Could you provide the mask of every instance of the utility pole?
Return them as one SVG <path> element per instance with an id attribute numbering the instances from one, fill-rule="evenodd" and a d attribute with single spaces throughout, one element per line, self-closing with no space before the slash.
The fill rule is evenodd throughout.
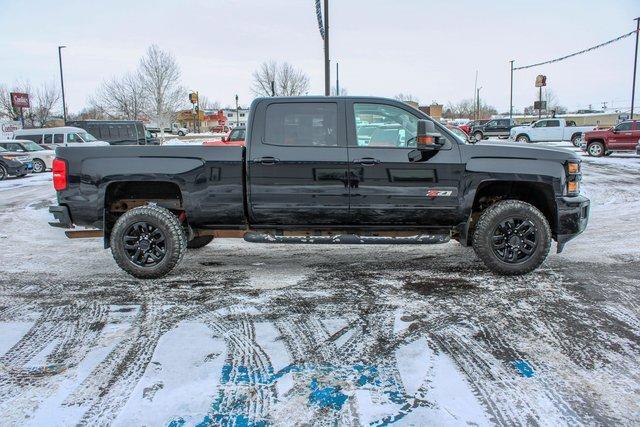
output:
<path id="1" fill-rule="evenodd" d="M 324 50 L 325 72 L 325 96 L 330 96 L 330 71 L 329 48 L 329 0 L 324 0 Z"/>
<path id="2" fill-rule="evenodd" d="M 477 95 L 476 96 L 476 119 L 479 120 L 480 118 L 480 101 L 479 94 L 482 87 L 478 87 L 476 91 Z"/>
<path id="3" fill-rule="evenodd" d="M 64 46 L 58 46 L 59 60 L 60 75 L 61 83 L 62 101 L 63 105 L 63 121 L 66 126 L 67 114 L 64 85 L 63 72 L 61 54 L 61 50 L 67 46 L 62 45 Z"/>
<path id="4" fill-rule="evenodd" d="M 239 126 L 239 112 L 238 99 L 239 99 L 237 94 L 235 95 L 236 109 L 236 127 Z"/>
<path id="5" fill-rule="evenodd" d="M 339 75 L 339 64 L 340 63 L 336 62 L 336 96 L 340 96 Z"/>
<path id="6" fill-rule="evenodd" d="M 510 60 L 510 69 L 511 67 L 510 76 L 510 101 L 509 118 L 512 119 L 513 113 L 513 75 L 514 67 L 513 69 L 514 60 Z"/>
<path id="7" fill-rule="evenodd" d="M 473 100 L 474 115 L 474 119 L 477 120 L 478 118 L 476 115 L 475 109 L 476 103 L 477 85 L 478 74 L 478 70 L 476 70 L 475 77 L 474 89 Z"/>
<path id="8" fill-rule="evenodd" d="M 634 62 L 633 77 L 632 92 L 631 105 L 630 118 L 633 119 L 634 115 L 635 88 L 636 82 L 637 63 L 638 53 L 638 43 L 640 31 L 640 17 L 635 18 L 637 25 L 636 34 L 636 38 L 634 54 Z"/>

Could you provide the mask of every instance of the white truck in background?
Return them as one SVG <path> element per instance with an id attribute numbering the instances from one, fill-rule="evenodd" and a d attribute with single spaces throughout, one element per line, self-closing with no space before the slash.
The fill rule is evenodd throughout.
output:
<path id="1" fill-rule="evenodd" d="M 510 129 L 509 139 L 527 143 L 532 142 L 555 141 L 571 141 L 574 146 L 580 147 L 582 133 L 596 129 L 596 125 L 581 126 L 577 126 L 575 121 L 561 118 L 549 118 L 547 119 L 542 119 L 525 126 L 516 126 Z"/>
<path id="2" fill-rule="evenodd" d="M 184 136 L 189 133 L 188 129 L 180 126 L 179 123 L 173 123 L 169 126 L 165 126 L 163 130 L 166 133 L 174 134 L 180 136 Z M 160 133 L 161 129 L 160 125 L 156 122 L 148 122 L 150 123 L 145 123 L 145 127 L 149 132 L 154 133 Z"/>

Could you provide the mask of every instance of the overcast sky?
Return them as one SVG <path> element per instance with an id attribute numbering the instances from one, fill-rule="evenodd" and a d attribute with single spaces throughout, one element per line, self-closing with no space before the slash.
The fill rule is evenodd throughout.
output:
<path id="1" fill-rule="evenodd" d="M 181 66 L 183 85 L 225 105 L 238 93 L 242 105 L 250 103 L 252 73 L 261 62 L 271 59 L 286 61 L 304 70 L 311 78 L 310 94 L 323 94 L 323 51 L 315 14 L 314 0 L 214 0 L 38 1 L 23 2 L 0 0 L 0 83 L 10 84 L 25 79 L 36 85 L 48 80 L 59 84 L 57 45 L 67 45 L 63 57 L 67 102 L 72 112 L 80 110 L 102 80 L 135 69 L 146 48 L 153 43 L 174 54 Z M 476 69 L 482 98 L 504 112 L 509 106 L 509 59 L 520 65 L 543 61 L 594 45 L 635 29 L 634 17 L 640 16 L 639 0 L 436 1 L 418 0 L 330 0 L 332 81 L 335 81 L 335 61 L 340 62 L 340 82 L 350 95 L 392 96 L 401 92 L 414 94 L 423 104 L 456 102 L 473 96 Z M 634 37 L 630 37 L 615 44 L 563 62 L 515 73 L 514 104 L 519 111 L 533 101 L 535 74 L 547 74 L 549 86 L 568 109 L 600 107 L 602 102 L 629 108 L 631 95 Z"/>

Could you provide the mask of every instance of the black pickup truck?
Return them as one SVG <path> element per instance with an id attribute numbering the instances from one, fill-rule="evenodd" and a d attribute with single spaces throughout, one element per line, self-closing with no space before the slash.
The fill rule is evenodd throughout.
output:
<path id="1" fill-rule="evenodd" d="M 105 249 L 110 247 L 118 265 L 137 278 L 158 278 L 168 273 L 181 259 L 187 248 L 201 248 L 217 237 L 241 237 L 250 242 L 268 243 L 421 244 L 446 242 L 453 238 L 465 246 L 471 245 L 488 268 L 500 274 L 524 274 L 538 267 L 545 259 L 555 238 L 560 252 L 566 242 L 586 229 L 590 201 L 580 194 L 580 160 L 574 153 L 560 149 L 485 143 L 469 144 L 417 109 L 390 99 L 362 97 L 292 97 L 255 99 L 251 107 L 245 146 L 155 146 L 57 148 L 53 169 L 58 205 L 49 207 L 56 220 L 50 225 L 66 228 L 85 225 L 88 229 L 66 231 L 69 237 L 103 237 Z"/>

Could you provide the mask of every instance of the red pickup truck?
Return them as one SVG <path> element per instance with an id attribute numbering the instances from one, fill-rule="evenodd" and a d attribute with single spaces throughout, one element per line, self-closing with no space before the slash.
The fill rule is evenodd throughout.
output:
<path id="1" fill-rule="evenodd" d="M 604 130 L 596 130 L 583 133 L 581 148 L 591 156 L 598 157 L 605 155 L 609 155 L 616 151 L 635 151 L 640 137 L 640 122 L 635 120 L 625 121 L 612 128 Z"/>

